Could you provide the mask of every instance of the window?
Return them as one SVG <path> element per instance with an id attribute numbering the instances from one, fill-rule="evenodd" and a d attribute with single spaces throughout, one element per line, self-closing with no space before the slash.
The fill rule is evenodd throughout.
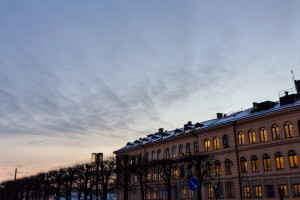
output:
<path id="1" fill-rule="evenodd" d="M 261 128 L 260 131 L 260 141 L 262 142 L 266 142 L 267 140 L 267 132 L 265 128 Z"/>
<path id="2" fill-rule="evenodd" d="M 254 186 L 255 193 L 255 197 L 262 197 L 262 190 L 261 186 Z"/>
<path id="3" fill-rule="evenodd" d="M 247 161 L 245 157 L 241 157 L 240 161 L 241 165 L 241 171 L 242 173 L 246 173 L 247 171 Z"/>
<path id="4" fill-rule="evenodd" d="M 152 160 L 153 160 L 157 159 L 155 157 L 155 151 L 152 151 Z"/>
<path id="5" fill-rule="evenodd" d="M 212 184 L 209 184 L 208 187 L 208 198 L 214 198 L 214 188 Z"/>
<path id="6" fill-rule="evenodd" d="M 219 148 L 219 141 L 218 137 L 214 137 L 213 141 L 214 145 L 214 150 L 220 149 Z"/>
<path id="7" fill-rule="evenodd" d="M 183 179 L 185 178 L 185 170 L 184 166 L 180 166 L 180 178 Z"/>
<path id="8" fill-rule="evenodd" d="M 297 155 L 295 151 L 294 150 L 290 150 L 292 151 L 289 151 L 288 155 L 289 155 L 290 168 L 298 168 L 298 164 Z"/>
<path id="9" fill-rule="evenodd" d="M 146 179 L 149 183 L 151 180 L 151 174 L 149 173 L 147 173 Z"/>
<path id="10" fill-rule="evenodd" d="M 223 148 L 228 148 L 229 146 L 229 137 L 226 135 L 224 135 L 223 138 Z"/>
<path id="11" fill-rule="evenodd" d="M 210 141 L 207 139 L 206 138 L 204 142 L 205 150 L 206 152 L 210 151 Z"/>
<path id="12" fill-rule="evenodd" d="M 184 199 L 186 198 L 187 194 L 187 190 L 186 186 L 182 186 L 181 194 L 181 198 Z"/>
<path id="13" fill-rule="evenodd" d="M 279 152 L 278 151 L 275 155 L 276 161 L 276 165 L 277 169 L 284 169 L 284 163 L 282 154 Z"/>
<path id="14" fill-rule="evenodd" d="M 186 155 L 190 155 L 191 153 L 191 146 L 188 142 L 186 145 Z"/>
<path id="15" fill-rule="evenodd" d="M 293 132 L 291 123 L 290 122 L 286 122 L 284 125 L 286 138 L 292 137 L 293 136 Z"/>
<path id="16" fill-rule="evenodd" d="M 157 189 L 155 188 L 153 188 L 153 199 L 156 199 L 157 197 Z"/>
<path id="17" fill-rule="evenodd" d="M 170 158 L 170 149 L 168 148 L 166 148 L 166 158 Z"/>
<path id="18" fill-rule="evenodd" d="M 258 172 L 259 170 L 258 161 L 257 156 L 253 155 L 251 158 L 252 170 L 254 172 Z"/>
<path id="19" fill-rule="evenodd" d="M 211 176 L 212 174 L 212 166 L 210 162 L 208 162 L 207 161 L 206 166 L 207 175 Z"/>
<path id="20" fill-rule="evenodd" d="M 243 146 L 245 142 L 244 141 L 244 134 L 241 132 L 239 132 L 238 137 L 238 142 L 239 146 Z"/>
<path id="21" fill-rule="evenodd" d="M 176 147 L 174 145 L 172 148 L 172 157 L 176 157 Z"/>
<path id="22" fill-rule="evenodd" d="M 184 156 L 184 152 L 183 145 L 179 145 L 179 156 Z"/>
<path id="23" fill-rule="evenodd" d="M 161 169 L 160 171 L 159 169 L 158 174 L 159 178 L 158 176 L 159 181 L 162 181 L 163 179 L 163 175 Z"/>
<path id="24" fill-rule="evenodd" d="M 226 197 L 230 199 L 230 198 L 234 198 L 233 186 L 232 182 L 227 182 L 226 185 Z"/>
<path id="25" fill-rule="evenodd" d="M 267 185 L 265 186 L 266 190 L 266 197 L 275 197 L 274 186 L 272 185 Z"/>
<path id="26" fill-rule="evenodd" d="M 296 197 L 300 197 L 300 184 L 295 184 L 293 185 L 294 195 Z"/>
<path id="27" fill-rule="evenodd" d="M 263 157 L 263 158 L 264 171 L 270 171 L 271 169 L 270 156 L 268 154 L 264 154 Z"/>
<path id="28" fill-rule="evenodd" d="M 244 186 L 243 189 L 243 196 L 246 197 L 250 197 L 250 187 L 248 186 Z"/>
<path id="29" fill-rule="evenodd" d="M 157 159 L 160 160 L 162 159 L 162 153 L 160 149 L 159 149 L 157 153 Z"/>
<path id="30" fill-rule="evenodd" d="M 199 148 L 198 143 L 196 140 L 194 143 L 194 152 L 199 152 Z"/>
<path id="31" fill-rule="evenodd" d="M 216 162 L 215 160 L 215 165 L 216 173 L 217 175 L 221 175 L 221 163 L 218 159 Z"/>
<path id="32" fill-rule="evenodd" d="M 279 139 L 280 137 L 279 132 L 279 128 L 276 124 L 272 126 L 272 136 L 273 140 Z"/>
<path id="33" fill-rule="evenodd" d="M 150 156 L 149 152 L 147 152 L 146 157 L 147 157 L 147 161 L 150 161 Z"/>
<path id="34" fill-rule="evenodd" d="M 157 173 L 158 172 L 154 171 L 152 173 L 152 181 L 156 181 L 157 179 Z"/>
<path id="35" fill-rule="evenodd" d="M 256 143 L 255 132 L 254 133 L 253 129 L 250 129 L 248 132 L 249 140 L 249 144 L 253 144 Z"/>
<path id="36" fill-rule="evenodd" d="M 226 170 L 225 174 L 227 175 L 231 175 L 232 173 L 232 161 L 231 161 L 228 159 L 226 159 L 225 162 L 225 170 Z"/>
<path id="37" fill-rule="evenodd" d="M 179 177 L 178 169 L 176 168 L 174 168 L 173 171 L 173 175 L 174 179 L 178 179 Z"/>
<path id="38" fill-rule="evenodd" d="M 284 185 L 279 185 L 279 190 L 278 188 L 279 196 L 288 196 L 287 187 L 287 185 L 283 184 Z"/>
<path id="39" fill-rule="evenodd" d="M 193 176 L 192 169 L 192 165 L 188 165 L 188 178 L 192 177 Z"/>

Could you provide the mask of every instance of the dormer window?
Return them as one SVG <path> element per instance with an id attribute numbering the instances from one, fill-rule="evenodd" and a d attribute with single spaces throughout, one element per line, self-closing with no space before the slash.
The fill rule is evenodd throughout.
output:
<path id="1" fill-rule="evenodd" d="M 142 143 L 145 144 L 146 142 L 146 140 L 143 140 Z"/>

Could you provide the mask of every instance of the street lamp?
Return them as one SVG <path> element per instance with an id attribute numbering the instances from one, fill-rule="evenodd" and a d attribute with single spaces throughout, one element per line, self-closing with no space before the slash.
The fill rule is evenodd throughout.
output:
<path id="1" fill-rule="evenodd" d="M 92 163 L 97 165 L 96 168 L 96 200 L 98 200 L 98 196 L 99 190 L 98 186 L 99 178 L 99 165 L 100 163 L 102 167 L 103 163 L 103 153 L 92 153 L 91 160 Z"/>

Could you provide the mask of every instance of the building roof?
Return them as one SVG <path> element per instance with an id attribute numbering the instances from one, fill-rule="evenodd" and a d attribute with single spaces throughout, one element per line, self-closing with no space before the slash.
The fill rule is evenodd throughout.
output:
<path id="1" fill-rule="evenodd" d="M 140 138 L 140 139 L 133 142 L 130 142 L 125 146 L 114 152 L 121 151 L 148 144 L 153 143 L 182 135 L 191 134 L 195 130 L 203 130 L 224 125 L 237 121 L 243 120 L 266 115 L 278 112 L 292 108 L 300 106 L 300 100 L 294 101 L 296 102 L 285 105 L 280 105 L 280 101 L 273 102 L 267 101 L 260 103 L 254 103 L 253 107 L 245 110 L 243 109 L 239 110 L 239 111 L 224 115 L 222 113 L 218 113 L 219 117 L 215 119 L 210 120 L 193 124 L 190 122 L 182 128 L 170 131 L 160 132 L 153 134 L 151 134 L 144 138 Z"/>

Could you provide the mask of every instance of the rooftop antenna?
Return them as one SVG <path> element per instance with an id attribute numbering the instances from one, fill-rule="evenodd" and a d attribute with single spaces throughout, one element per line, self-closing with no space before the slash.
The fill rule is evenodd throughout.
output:
<path id="1" fill-rule="evenodd" d="M 292 71 L 291 69 L 292 79 L 295 80 L 294 77 L 293 69 Z"/>

